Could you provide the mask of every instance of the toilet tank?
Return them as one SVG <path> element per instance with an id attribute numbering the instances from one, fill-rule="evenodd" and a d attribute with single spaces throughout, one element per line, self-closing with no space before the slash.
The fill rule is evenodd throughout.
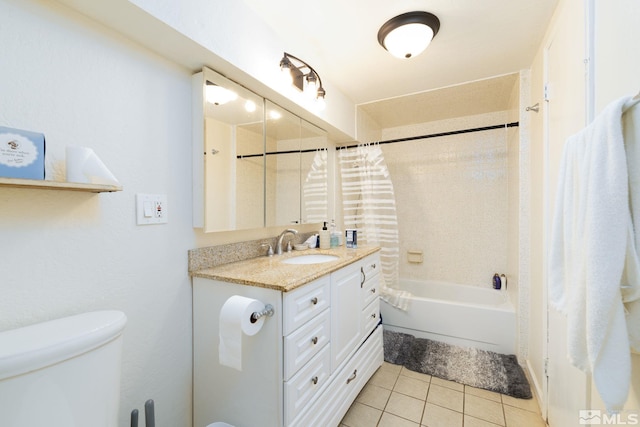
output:
<path id="1" fill-rule="evenodd" d="M 59 427 L 117 427 L 120 386 L 122 332 L 126 323 L 126 316 L 121 311 L 95 311 L 15 329 L 0 333 L 0 427 L 27 427 L 36 426 Z"/>

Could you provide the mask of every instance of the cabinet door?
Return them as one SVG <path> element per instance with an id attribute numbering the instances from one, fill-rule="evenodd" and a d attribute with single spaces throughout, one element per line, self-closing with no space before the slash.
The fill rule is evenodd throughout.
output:
<path id="1" fill-rule="evenodd" d="M 336 272 L 331 275 L 331 342 L 332 372 L 355 350 L 360 340 L 361 304 L 361 280 L 360 263 L 355 263 Z"/>

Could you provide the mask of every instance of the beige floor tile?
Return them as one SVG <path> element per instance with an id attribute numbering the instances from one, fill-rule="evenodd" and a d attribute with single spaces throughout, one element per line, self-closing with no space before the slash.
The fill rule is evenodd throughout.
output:
<path id="1" fill-rule="evenodd" d="M 356 399 L 357 402 L 373 407 L 377 409 L 384 410 L 390 396 L 391 390 L 371 384 L 367 384 L 360 393 Z"/>
<path id="2" fill-rule="evenodd" d="M 531 399 L 520 399 L 505 395 L 502 395 L 502 400 L 503 404 L 522 409 L 537 413 L 540 413 L 540 409 L 537 400 L 535 396 Z"/>
<path id="3" fill-rule="evenodd" d="M 422 425 L 428 427 L 462 427 L 463 423 L 463 414 L 440 406 L 429 403 L 427 403 L 424 410 L 422 422 Z"/>
<path id="4" fill-rule="evenodd" d="M 413 371 L 410 370 L 405 367 L 403 367 L 400 373 L 400 375 L 405 376 L 423 381 L 428 382 L 430 382 L 432 377 L 429 375 Z"/>
<path id="5" fill-rule="evenodd" d="M 499 393 L 469 386 L 465 386 L 465 393 L 473 395 L 498 402 L 502 403 L 501 394 Z"/>
<path id="6" fill-rule="evenodd" d="M 433 384 L 449 388 L 454 390 L 463 392 L 464 390 L 464 385 L 462 384 L 457 383 L 453 381 L 446 380 L 436 377 L 432 377 L 431 382 Z"/>
<path id="7" fill-rule="evenodd" d="M 429 383 L 416 379 L 400 375 L 394 387 L 393 391 L 407 395 L 424 401 L 426 399 L 429 386 Z"/>
<path id="8" fill-rule="evenodd" d="M 377 427 L 421 427 L 418 423 L 410 421 L 387 412 L 384 412 Z"/>
<path id="9" fill-rule="evenodd" d="M 403 368 L 403 366 L 401 365 L 392 364 L 387 362 L 383 362 L 379 369 L 394 373 L 399 374 Z"/>
<path id="10" fill-rule="evenodd" d="M 464 426 L 467 427 L 498 427 L 498 425 L 478 418 L 472 417 L 468 415 L 464 415 Z"/>
<path id="11" fill-rule="evenodd" d="M 546 427 L 546 423 L 542 418 L 540 414 L 506 405 L 504 405 L 504 411 L 506 419 L 506 427 Z"/>
<path id="12" fill-rule="evenodd" d="M 418 423 L 422 420 L 421 419 L 425 402 L 421 400 L 395 392 L 392 392 L 386 407 L 384 411 Z"/>
<path id="13" fill-rule="evenodd" d="M 391 390 L 392 390 L 395 384 L 399 374 L 394 372 L 387 369 L 380 367 L 374 374 L 370 379 L 368 383 Z"/>
<path id="14" fill-rule="evenodd" d="M 467 394 L 465 395 L 464 410 L 465 415 L 469 415 L 501 426 L 505 426 L 505 422 L 502 404 L 497 402 L 481 398 L 477 396 Z"/>
<path id="15" fill-rule="evenodd" d="M 340 423 L 350 427 L 376 427 L 378 422 L 382 415 L 382 411 L 357 402 L 355 402 L 350 408 Z"/>
<path id="16" fill-rule="evenodd" d="M 463 410 L 464 397 L 463 393 L 452 389 L 433 384 L 430 385 L 427 402 L 460 412 Z"/>

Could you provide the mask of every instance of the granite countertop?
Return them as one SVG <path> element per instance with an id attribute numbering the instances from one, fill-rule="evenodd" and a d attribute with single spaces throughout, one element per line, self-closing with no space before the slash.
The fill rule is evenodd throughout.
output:
<path id="1" fill-rule="evenodd" d="M 225 264 L 210 268 L 195 271 L 191 273 L 192 277 L 198 277 L 272 289 L 287 292 L 359 260 L 379 250 L 378 246 L 366 246 L 355 248 L 348 248 L 342 246 L 331 249 L 309 249 L 302 251 L 294 251 L 280 255 L 266 256 Z M 314 254 L 322 254 L 339 256 L 338 260 L 314 264 L 286 264 L 281 261 L 293 257 Z"/>

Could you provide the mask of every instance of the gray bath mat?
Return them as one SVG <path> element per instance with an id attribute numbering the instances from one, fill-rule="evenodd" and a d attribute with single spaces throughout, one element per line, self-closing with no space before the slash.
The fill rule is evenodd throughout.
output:
<path id="1" fill-rule="evenodd" d="M 530 386 L 522 369 L 518 363 L 515 355 L 504 355 L 493 352 L 472 348 L 461 347 L 427 339 L 417 338 L 407 334 L 384 330 L 384 360 L 390 363 L 402 365 L 410 370 L 471 386 L 496 392 L 518 398 L 532 399 Z"/>

